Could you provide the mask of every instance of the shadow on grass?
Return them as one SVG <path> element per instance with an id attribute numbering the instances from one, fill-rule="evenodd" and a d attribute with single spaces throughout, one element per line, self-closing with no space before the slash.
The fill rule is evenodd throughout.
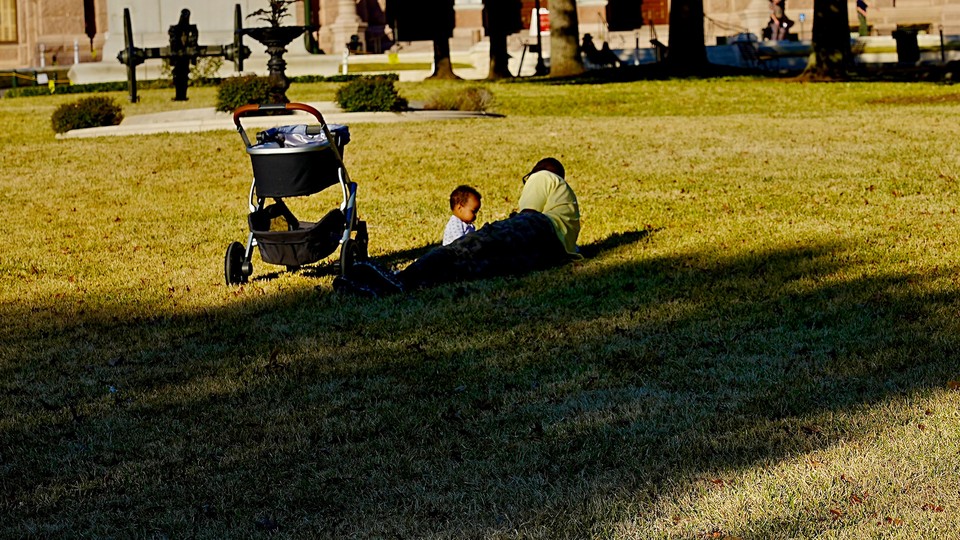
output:
<path id="1" fill-rule="evenodd" d="M 580 251 L 585 258 L 593 258 L 599 256 L 602 252 L 640 241 L 648 237 L 655 230 L 651 229 L 616 233 L 605 239 L 581 246 Z M 383 256 L 375 257 L 377 262 L 387 268 L 397 268 L 407 265 L 441 244 L 432 243 L 419 247 L 393 252 Z M 315 278 L 339 275 L 339 261 L 326 260 L 318 264 L 307 266 L 292 272 L 299 272 L 308 277 Z M 265 274 L 255 275 L 252 279 L 256 281 L 271 281 L 281 276 L 284 272 L 270 272 Z"/>
<path id="2" fill-rule="evenodd" d="M 241 302 L 212 313 L 155 321 L 120 320 L 112 326 L 76 322 L 64 331 L 79 342 L 68 354 L 45 348 L 46 335 L 22 337 L 34 361 L 3 368 L 3 507 L 17 510 L 1 529 L 14 537 L 30 531 L 157 531 L 170 535 L 246 535 L 275 530 L 291 535 L 382 537 L 522 535 L 581 538 L 657 508 L 718 472 L 761 466 L 882 430 L 863 407 L 944 385 L 957 368 L 951 358 L 958 345 L 955 294 L 930 285 L 942 274 L 861 275 L 848 271 L 855 261 L 842 243 L 736 254 L 695 253 L 650 258 L 637 243 L 650 233 L 639 231 L 614 236 L 588 247 L 598 262 L 606 250 L 632 245 L 632 262 L 609 266 L 588 262 L 520 278 L 480 281 L 465 288 L 442 287 L 407 297 L 367 301 L 302 290 Z M 751 533 L 762 537 L 783 535 L 775 522 L 752 525 Z M 811 536 L 819 530 L 797 530 L 792 535 Z M 842 411 L 857 417 L 837 424 Z"/>

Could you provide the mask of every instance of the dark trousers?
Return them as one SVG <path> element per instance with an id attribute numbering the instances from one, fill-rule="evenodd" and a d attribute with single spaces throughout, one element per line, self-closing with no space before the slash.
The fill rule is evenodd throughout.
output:
<path id="1" fill-rule="evenodd" d="M 442 283 L 463 281 L 525 273 L 548 268 L 568 261 L 569 257 L 549 218 L 539 212 L 522 212 L 510 218 L 486 224 L 481 229 L 464 236 L 450 244 L 433 249 L 396 275 L 407 291 Z"/>

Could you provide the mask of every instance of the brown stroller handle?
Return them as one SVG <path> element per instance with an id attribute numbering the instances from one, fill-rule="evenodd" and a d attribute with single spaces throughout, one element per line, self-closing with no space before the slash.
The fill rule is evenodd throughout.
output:
<path id="1" fill-rule="evenodd" d="M 307 112 L 315 117 L 321 124 L 325 124 L 322 114 L 316 109 L 308 104 L 291 102 L 284 104 L 250 104 L 241 106 L 235 110 L 233 116 L 234 122 L 238 129 L 241 128 L 240 118 L 250 113 L 261 111 L 273 111 L 296 110 Z"/>
<path id="2" fill-rule="evenodd" d="M 315 108 L 307 104 L 290 102 L 285 104 L 249 104 L 241 106 L 234 111 L 233 117 L 236 128 L 247 147 L 251 147 L 251 142 L 244 129 L 241 122 L 241 118 L 246 115 L 261 111 L 276 111 L 297 110 L 306 112 L 314 116 L 321 125 L 328 140 L 330 140 L 331 135 L 322 114 Z M 339 160 L 339 152 L 335 150 Z"/>

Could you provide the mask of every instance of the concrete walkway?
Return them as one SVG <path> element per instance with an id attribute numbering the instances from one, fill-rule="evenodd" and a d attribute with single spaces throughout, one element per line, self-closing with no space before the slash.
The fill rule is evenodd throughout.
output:
<path id="1" fill-rule="evenodd" d="M 120 125 L 72 130 L 66 133 L 57 135 L 57 138 L 83 138 L 145 134 L 198 132 L 217 130 L 237 130 L 231 113 L 217 112 L 213 107 L 132 116 L 124 119 Z M 331 124 L 384 123 L 418 121 L 452 120 L 474 118 L 496 118 L 500 115 L 469 111 L 438 111 L 416 110 L 396 113 L 388 112 L 344 112 L 332 102 L 320 102 L 310 104 L 321 113 L 325 121 Z M 244 117 L 240 120 L 245 128 L 260 128 L 299 123 L 316 123 L 316 119 L 311 115 L 299 112 L 292 116 L 282 116 Z"/>

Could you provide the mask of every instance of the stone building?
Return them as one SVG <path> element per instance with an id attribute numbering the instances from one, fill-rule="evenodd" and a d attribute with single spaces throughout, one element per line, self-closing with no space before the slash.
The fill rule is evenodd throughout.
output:
<path id="1" fill-rule="evenodd" d="M 266 7 L 265 0 L 0 0 L 0 69 L 30 68 L 114 59 L 123 45 L 123 8 L 131 8 L 135 44 L 145 47 L 166 45 L 168 27 L 176 22 L 181 8 L 191 9 L 191 21 L 200 29 L 200 44 L 228 44 L 232 39 L 234 5 L 239 4 L 243 14 Z M 306 0 L 293 6 L 289 24 L 314 24 L 320 29 L 287 47 L 292 55 L 322 52 L 339 55 L 352 35 L 358 35 L 366 52 L 381 52 L 393 45 L 391 29 L 385 25 L 385 0 Z M 645 47 L 654 35 L 666 43 L 669 0 L 577 0 L 580 31 L 610 41 L 613 48 L 631 48 L 638 44 Z M 899 26 L 908 25 L 934 34 L 941 29 L 948 34 L 960 34 L 960 0 L 872 0 L 869 21 L 873 35 L 888 35 Z M 769 0 L 704 0 L 706 44 L 715 43 L 716 38 L 744 32 L 759 34 L 769 15 Z M 482 24 L 482 0 L 455 0 L 456 26 L 451 44 L 453 50 L 466 50 L 484 39 Z M 812 0 L 789 0 L 785 11 L 795 21 L 805 20 L 792 29 L 803 39 L 809 39 L 812 27 Z M 523 0 L 523 19 L 529 24 L 535 0 Z M 855 1 L 849 0 L 850 25 L 856 27 Z M 639 8 L 644 21 L 641 29 L 632 15 Z M 247 20 L 246 27 L 264 24 Z M 549 0 L 541 0 L 542 7 L 549 8 Z M 429 48 L 428 43 L 408 45 Z"/>

